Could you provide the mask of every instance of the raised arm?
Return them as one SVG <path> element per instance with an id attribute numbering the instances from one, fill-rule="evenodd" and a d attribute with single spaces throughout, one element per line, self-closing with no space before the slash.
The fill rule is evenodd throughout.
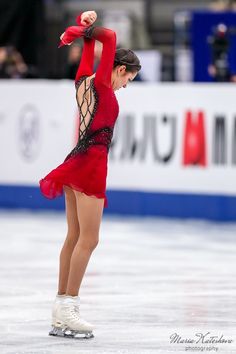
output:
<path id="1" fill-rule="evenodd" d="M 106 87 L 111 87 L 111 75 L 113 67 L 116 47 L 116 33 L 112 30 L 101 27 L 91 27 L 87 29 L 87 34 L 89 38 L 94 39 L 100 41 L 103 45 L 102 53 L 100 61 L 96 73 L 95 82 L 104 84 Z"/>
<path id="2" fill-rule="evenodd" d="M 94 48 L 95 40 L 99 41 L 103 44 L 103 48 L 100 62 L 96 73 L 95 82 L 104 84 L 104 85 L 111 88 L 111 75 L 114 61 L 116 46 L 116 35 L 114 31 L 101 27 L 92 27 L 91 25 L 96 19 L 96 13 L 93 11 L 89 11 L 81 14 L 77 19 L 78 26 L 74 26 L 68 27 L 61 37 L 60 47 L 66 44 L 69 45 L 77 38 L 84 37 L 84 46 L 80 64 L 76 77 L 76 82 L 82 75 L 87 75 L 89 76 L 93 74 Z"/>
<path id="3" fill-rule="evenodd" d="M 84 44 L 81 58 L 79 66 L 76 74 L 75 81 L 76 82 L 83 76 L 90 76 L 93 74 L 94 58 L 94 50 L 95 40 L 91 39 L 89 40 L 85 38 L 84 39 Z"/>
<path id="4" fill-rule="evenodd" d="M 93 39 L 86 38 L 86 31 L 96 19 L 98 17 L 94 11 L 88 11 L 83 13 L 77 17 L 76 21 L 79 26 L 74 26 L 68 27 L 64 33 L 60 36 L 61 41 L 59 47 L 65 45 L 69 45 L 77 38 L 84 38 L 84 44 L 81 58 L 79 67 L 76 74 L 75 81 L 76 82 L 83 76 L 89 76 L 93 74 L 94 56 L 94 50 L 95 40 Z"/>

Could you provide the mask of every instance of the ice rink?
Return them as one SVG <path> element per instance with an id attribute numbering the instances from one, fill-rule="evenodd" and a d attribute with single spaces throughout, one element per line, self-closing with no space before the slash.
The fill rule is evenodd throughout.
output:
<path id="1" fill-rule="evenodd" d="M 81 312 L 84 319 L 92 322 L 96 326 L 94 340 L 80 340 L 49 337 L 51 306 L 57 288 L 58 257 L 66 231 L 65 217 L 63 213 L 46 213 L 10 212 L 0 211 L 0 262 L 1 284 L 0 290 L 1 312 L 1 327 L 0 354 L 110 354 L 114 353 L 131 354 L 205 352 L 232 353 L 236 353 L 236 224 L 216 224 L 200 221 L 178 221 L 159 219 L 128 219 L 104 217 L 100 234 L 100 243 L 93 255 L 83 282 L 81 292 Z"/>

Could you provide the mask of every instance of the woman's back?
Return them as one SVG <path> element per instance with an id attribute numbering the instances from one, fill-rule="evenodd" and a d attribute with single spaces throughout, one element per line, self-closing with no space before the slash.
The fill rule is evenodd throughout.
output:
<path id="1" fill-rule="evenodd" d="M 97 97 L 96 92 L 94 86 L 94 78 L 95 74 L 91 76 L 86 78 L 81 78 L 76 84 L 76 90 L 77 88 L 76 97 L 80 115 L 79 130 L 79 140 L 83 139 L 83 137 L 85 137 L 88 130 L 92 121 L 92 119 L 96 111 L 97 103 Z"/>

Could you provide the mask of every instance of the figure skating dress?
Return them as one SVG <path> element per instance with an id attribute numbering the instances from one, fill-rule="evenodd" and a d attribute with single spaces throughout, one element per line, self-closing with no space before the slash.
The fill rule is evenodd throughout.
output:
<path id="1" fill-rule="evenodd" d="M 60 46 L 71 43 L 76 38 L 83 37 L 84 41 L 82 56 L 75 80 L 76 94 L 80 117 L 79 126 L 78 142 L 74 148 L 68 155 L 63 163 L 49 173 L 47 176 L 40 180 L 40 189 L 44 196 L 51 199 L 63 195 L 63 186 L 68 186 L 89 196 L 105 199 L 105 206 L 107 206 L 106 189 L 107 165 L 108 153 L 112 138 L 114 126 L 118 115 L 119 110 L 118 103 L 111 85 L 111 79 L 116 47 L 116 34 L 111 30 L 100 27 L 86 26 L 81 25 L 80 15 L 77 19 L 78 26 L 69 27 L 62 36 Z M 94 48 L 95 40 L 99 41 L 103 44 L 103 48 L 100 62 L 95 75 L 93 75 L 94 53 Z"/>

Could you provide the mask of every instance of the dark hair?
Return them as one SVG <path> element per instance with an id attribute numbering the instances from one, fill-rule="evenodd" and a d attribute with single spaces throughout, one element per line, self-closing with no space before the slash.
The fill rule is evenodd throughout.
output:
<path id="1" fill-rule="evenodd" d="M 129 49 L 120 48 L 118 49 L 117 49 L 115 53 L 114 66 L 113 65 L 114 68 L 119 65 L 125 65 L 126 67 L 126 71 L 131 72 L 135 72 L 140 70 L 141 68 L 140 62 L 138 57 L 137 56 L 133 51 Z"/>

